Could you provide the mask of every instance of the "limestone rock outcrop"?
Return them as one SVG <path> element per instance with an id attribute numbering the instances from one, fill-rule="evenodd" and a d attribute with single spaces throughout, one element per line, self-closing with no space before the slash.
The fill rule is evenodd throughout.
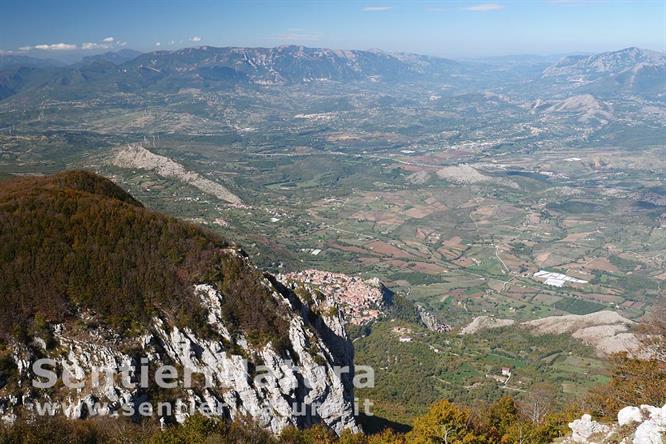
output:
<path id="1" fill-rule="evenodd" d="M 608 444 L 612 443 L 635 444 L 663 444 L 666 437 L 666 405 L 660 408 L 647 405 L 629 406 L 622 409 L 618 412 L 617 423 L 609 424 L 604 424 L 593 420 L 589 414 L 585 414 L 582 418 L 571 422 L 569 426 L 572 432 L 569 436 L 557 442 L 564 444 Z"/>
<path id="2" fill-rule="evenodd" d="M 57 413 L 72 418 L 83 418 L 94 415 L 135 416 L 141 403 L 151 400 L 155 387 L 143 387 L 139 381 L 161 366 L 170 366 L 179 371 L 175 388 L 168 392 L 172 410 L 167 415 L 159 411 L 160 422 L 183 422 L 193 411 L 232 419 L 249 415 L 263 427 L 277 433 L 289 425 L 305 427 L 314 423 L 324 423 L 338 433 L 345 429 L 358 431 L 353 408 L 353 349 L 344 329 L 341 316 L 335 312 L 313 313 L 313 307 L 302 303 L 294 293 L 267 277 L 262 284 L 270 287 L 273 297 L 290 308 L 288 344 L 280 350 L 270 343 L 260 348 L 254 347 L 242 336 L 230 334 L 221 309 L 222 294 L 209 284 L 197 285 L 195 290 L 205 307 L 210 334 L 205 335 L 161 317 L 155 317 L 145 334 L 132 338 L 121 338 L 111 330 L 94 324 L 94 317 L 84 314 L 80 320 L 87 328 L 70 322 L 53 326 L 54 345 L 47 348 L 44 339 L 28 344 L 16 342 L 10 345 L 17 374 L 14 381 L 0 389 L 0 418 L 11 423 L 20 410 L 38 413 L 48 405 Z M 68 374 L 72 381 L 83 382 L 78 389 L 66 388 L 59 384 L 45 391 L 34 390 L 33 382 L 36 378 L 34 365 L 38 358 L 53 359 L 58 375 Z M 99 376 L 99 384 L 93 384 L 93 375 L 99 370 L 116 375 L 126 373 L 131 383 Z M 195 382 L 189 385 L 184 383 L 188 371 Z"/>

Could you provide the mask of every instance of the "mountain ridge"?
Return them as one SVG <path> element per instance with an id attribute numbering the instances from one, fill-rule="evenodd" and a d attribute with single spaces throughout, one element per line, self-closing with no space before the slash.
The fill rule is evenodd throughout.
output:
<path id="1" fill-rule="evenodd" d="M 540 80 L 552 81 L 558 84 L 570 84 L 575 90 L 602 95 L 616 95 L 620 93 L 643 96 L 663 95 L 666 90 L 666 54 L 634 47 L 630 47 L 617 51 L 606 52 L 589 56 L 579 56 L 567 57 L 554 65 L 544 70 Z"/>
<path id="2" fill-rule="evenodd" d="M 183 88 L 198 88 L 211 91 L 238 88 L 259 88 L 324 83 L 421 83 L 425 85 L 441 85 L 461 91 L 484 90 L 490 87 L 518 88 L 522 91 L 527 83 L 535 92 L 543 90 L 598 93 L 603 95 L 628 94 L 646 95 L 663 93 L 666 88 L 666 58 L 659 53 L 632 48 L 589 56 L 569 56 L 540 72 L 542 65 L 529 66 L 481 63 L 477 61 L 457 61 L 444 58 L 405 53 L 390 53 L 377 50 L 338 50 L 290 45 L 271 48 L 258 48 L 200 46 L 170 51 L 161 50 L 130 57 L 104 54 L 90 58 L 81 63 L 64 67 L 10 64 L 0 71 L 0 100 L 19 94 L 45 94 L 56 99 L 92 99 L 102 95 L 177 91 Z"/>
<path id="3" fill-rule="evenodd" d="M 8 423 L 29 414 L 36 402 L 56 402 L 56 412 L 71 418 L 86 418 L 95 403 L 106 403 L 98 415 L 113 415 L 147 402 L 167 401 L 176 406 L 206 406 L 226 420 L 250 416 L 263 427 L 277 434 L 288 426 L 306 427 L 321 422 L 339 434 L 345 429 L 358 430 L 353 413 L 353 349 L 334 301 L 306 294 L 302 298 L 271 276 L 254 267 L 242 249 L 203 229 L 147 209 L 108 179 L 83 171 L 73 171 L 45 177 L 26 177 L 0 182 L 0 356 L 3 366 L 0 388 L 0 415 Z M 136 378 L 145 361 L 154 369 L 168 364 L 213 378 L 214 385 L 188 387 L 181 380 L 175 392 L 156 387 L 128 386 L 117 381 L 100 385 L 93 382 L 95 367 L 119 374 L 127 367 Z M 51 359 L 59 374 L 66 372 L 85 383 L 85 389 L 69 390 L 59 384 L 45 392 L 32 389 L 37 359 Z M 160 421 L 182 423 L 194 411 L 160 414 Z M 254 374 L 261 367 L 266 373 L 259 382 Z"/>

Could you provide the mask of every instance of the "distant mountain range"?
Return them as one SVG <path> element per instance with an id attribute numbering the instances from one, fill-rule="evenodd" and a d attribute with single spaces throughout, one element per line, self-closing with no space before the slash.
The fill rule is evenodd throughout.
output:
<path id="1" fill-rule="evenodd" d="M 410 54 L 391 54 L 380 51 L 336 50 L 288 46 L 272 48 L 202 47 L 172 51 L 160 51 L 142 54 L 129 50 L 87 57 L 75 65 L 61 66 L 42 60 L 19 56 L 1 56 L 0 61 L 0 99 L 24 92 L 39 91 L 46 94 L 83 98 L 118 92 L 170 91 L 185 87 L 208 89 L 242 86 L 255 87 L 323 82 L 372 82 L 429 82 L 454 88 L 474 88 L 481 90 L 498 86 L 508 87 L 517 86 L 522 90 L 530 91 L 530 81 L 535 92 L 594 94 L 609 96 L 620 94 L 657 96 L 666 93 L 666 56 L 660 53 L 634 48 L 588 56 L 570 56 L 542 70 L 546 63 L 530 63 L 527 70 L 524 63 L 512 63 L 510 59 L 501 63 L 461 62 L 441 58 Z"/>
<path id="2" fill-rule="evenodd" d="M 544 71 L 544 76 L 587 76 L 609 74 L 616 74 L 646 66 L 663 65 L 666 61 L 666 55 L 661 53 L 632 47 L 618 51 L 610 52 L 587 56 L 569 56 L 564 58 L 554 65 Z"/>
<path id="3" fill-rule="evenodd" d="M 121 64 L 129 61 L 137 57 L 143 53 L 135 50 L 129 49 L 123 49 L 114 52 L 112 51 L 101 54 L 83 57 L 81 63 L 84 64 L 92 63 L 102 61 L 104 61 L 116 64 Z"/>
<path id="4" fill-rule="evenodd" d="M 588 56 L 575 56 L 567 57 L 544 71 L 542 78 L 551 81 L 575 85 L 590 92 L 602 94 L 609 91 L 623 92 L 640 95 L 663 94 L 666 90 L 666 54 L 635 48 L 628 48 L 623 50 Z"/>
<path id="5" fill-rule="evenodd" d="M 470 66 L 450 60 L 410 54 L 390 54 L 379 51 L 337 50 L 310 48 L 299 46 L 284 46 L 273 48 L 217 48 L 206 46 L 197 48 L 188 48 L 172 52 L 163 51 L 144 54 L 131 61 L 128 66 L 144 72 L 149 71 L 155 76 L 168 76 L 178 72 L 179 76 L 209 80 L 243 80 L 261 84 L 302 83 L 317 81 L 333 81 L 344 82 L 364 80 L 375 81 L 393 81 L 410 80 L 425 76 L 450 75 L 468 70 Z"/>
<path id="6" fill-rule="evenodd" d="M 39 67 L 60 66 L 64 66 L 64 63 L 51 59 L 39 58 L 21 55 L 9 54 L 0 54 L 0 70 L 9 68 L 22 66 Z"/>

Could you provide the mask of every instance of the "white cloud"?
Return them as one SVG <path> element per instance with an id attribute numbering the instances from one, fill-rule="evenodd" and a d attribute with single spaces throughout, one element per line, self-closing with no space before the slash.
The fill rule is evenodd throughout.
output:
<path id="1" fill-rule="evenodd" d="M 31 51 L 35 50 L 44 51 L 62 51 L 85 50 L 90 50 L 111 49 L 118 47 L 124 46 L 128 43 L 124 42 L 116 41 L 114 37 L 108 37 L 99 42 L 86 42 L 79 44 L 62 43 L 44 44 L 39 44 L 31 46 L 24 46 L 19 48 L 20 51 Z"/>
<path id="2" fill-rule="evenodd" d="M 62 43 L 57 43 L 53 44 L 41 44 L 32 46 L 23 47 L 19 49 L 24 50 L 29 50 L 33 49 L 37 50 L 54 51 L 60 51 L 73 50 L 78 49 L 78 46 L 74 44 Z"/>
<path id="3" fill-rule="evenodd" d="M 100 49 L 110 49 L 114 47 L 114 43 L 102 43 L 86 42 L 81 45 L 81 49 L 87 50 Z"/>
<path id="4" fill-rule="evenodd" d="M 162 45 L 161 44 L 160 42 L 156 42 L 155 45 L 156 46 L 158 47 Z"/>
<path id="5" fill-rule="evenodd" d="M 189 40 L 193 42 L 198 42 L 202 41 L 202 37 L 198 36 L 194 36 L 189 39 Z"/>
<path id="6" fill-rule="evenodd" d="M 379 12 L 391 10 L 394 7 L 390 6 L 369 6 L 362 8 L 362 11 L 367 12 Z"/>
<path id="7" fill-rule="evenodd" d="M 491 11 L 500 10 L 504 8 L 505 7 L 501 5 L 496 3 L 482 3 L 484 4 L 479 4 L 463 8 L 464 9 L 469 11 L 480 12 L 484 12 Z"/>

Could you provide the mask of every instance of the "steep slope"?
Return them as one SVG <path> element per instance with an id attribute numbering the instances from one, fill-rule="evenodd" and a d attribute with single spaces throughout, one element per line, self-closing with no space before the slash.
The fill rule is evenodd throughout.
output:
<path id="1" fill-rule="evenodd" d="M 195 406 L 230 419 L 250 415 L 264 427 L 276 432 L 289 425 L 304 426 L 322 421 L 339 433 L 346 428 L 356 429 L 352 406 L 353 350 L 332 301 L 310 296 L 302 298 L 253 266 L 239 248 L 192 225 L 149 211 L 110 181 L 86 172 L 67 172 L 50 177 L 17 179 L 0 183 L 0 378 L 0 415 L 6 421 L 20 420 L 45 401 L 52 401 L 56 411 L 74 419 L 95 414 L 116 415 L 136 409 L 144 402 L 170 404 L 172 411 L 154 409 L 162 422 L 182 422 Z M 33 365 L 39 358 L 52 359 L 58 375 L 70 374 L 84 386 L 72 390 L 60 384 L 39 391 L 30 386 L 35 376 Z M 176 387 L 168 388 L 116 379 L 95 381 L 95 368 L 119 374 L 126 370 L 132 381 L 155 380 L 157 368 L 166 364 L 180 370 Z M 203 376 L 206 381 L 187 385 L 186 371 Z M 347 373 L 336 371 L 337 367 L 350 369 Z"/>
<path id="2" fill-rule="evenodd" d="M 213 195 L 219 199 L 234 205 L 241 206 L 242 202 L 240 198 L 235 195 L 222 185 L 216 182 L 210 180 L 193 171 L 189 171 L 182 165 L 172 160 L 167 157 L 155 154 L 138 144 L 135 144 L 117 149 L 114 153 L 111 163 L 120 168 L 134 168 L 156 172 L 160 176 L 177 180 L 195 187 L 206 193 Z"/>

